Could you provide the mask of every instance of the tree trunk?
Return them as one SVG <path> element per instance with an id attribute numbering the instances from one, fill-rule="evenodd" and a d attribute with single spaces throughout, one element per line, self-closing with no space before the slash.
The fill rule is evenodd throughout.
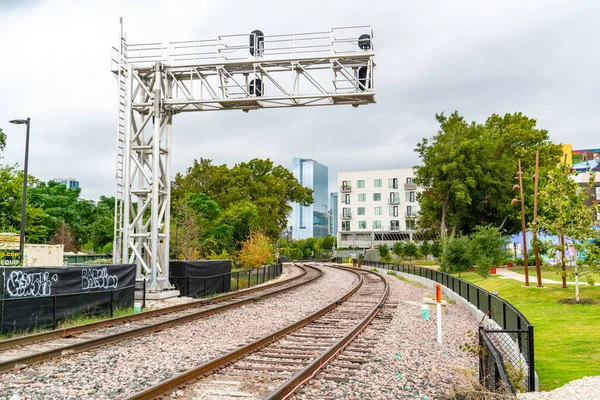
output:
<path id="1" fill-rule="evenodd" d="M 579 287 L 579 280 L 578 269 L 578 265 L 576 261 L 575 270 L 575 277 L 576 295 L 576 302 L 578 303 L 580 302 Z"/>
<path id="2" fill-rule="evenodd" d="M 445 200 L 442 207 L 442 211 L 440 229 L 440 234 L 443 240 L 446 236 L 446 214 L 447 204 L 447 200 Z"/>
<path id="3" fill-rule="evenodd" d="M 444 266 L 444 255 L 446 248 L 446 218 L 447 200 L 444 200 L 443 206 L 442 207 L 442 211 L 440 227 L 440 234 L 442 245 L 442 251 L 440 257 L 440 265 Z"/>
<path id="4" fill-rule="evenodd" d="M 564 233 L 561 230 L 560 242 L 561 250 L 561 260 L 562 280 L 562 288 L 567 288 L 566 277 L 565 253 Z"/>

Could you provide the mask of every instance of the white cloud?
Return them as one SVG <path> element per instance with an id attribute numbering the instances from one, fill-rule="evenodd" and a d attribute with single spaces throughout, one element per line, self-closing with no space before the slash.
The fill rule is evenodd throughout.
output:
<path id="1" fill-rule="evenodd" d="M 257 112 L 201 113 L 175 117 L 174 132 L 173 172 L 183 171 L 196 157 L 212 158 L 217 163 L 236 163 L 256 157 L 267 157 L 289 167 L 293 156 L 314 157 L 329 168 L 332 184 L 337 171 L 412 166 L 418 161 L 413 149 L 423 136 L 431 136 L 438 130 L 434 118 L 435 112 L 459 110 L 468 119 L 482 120 L 491 113 L 521 111 L 538 119 L 538 125 L 549 130 L 553 140 L 573 143 L 575 147 L 598 147 L 596 131 L 597 102 L 600 85 L 597 70 L 600 60 L 596 42 L 600 5 L 597 1 L 508 1 L 498 2 L 464 1 L 305 1 L 301 2 L 183 1 L 78 1 L 42 0 L 25 3 L 3 1 L 0 22 L 4 33 L 0 39 L 4 62 L 0 63 L 0 125 L 9 136 L 3 163 L 22 162 L 24 143 L 23 127 L 7 124 L 8 119 L 32 117 L 30 172 L 45 181 L 56 176 L 72 176 L 80 179 L 85 197 L 95 198 L 114 193 L 116 106 L 116 83 L 110 72 L 110 47 L 118 44 L 118 16 L 124 16 L 128 42 L 159 42 L 209 38 L 221 34 L 244 33 L 261 28 L 266 34 L 324 30 L 336 25 L 371 24 L 375 30 L 377 104 L 352 110 L 350 106 Z"/>

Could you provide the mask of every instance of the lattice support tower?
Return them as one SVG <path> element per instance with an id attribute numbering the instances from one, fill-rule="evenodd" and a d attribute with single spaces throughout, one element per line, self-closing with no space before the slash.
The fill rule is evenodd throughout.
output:
<path id="1" fill-rule="evenodd" d="M 170 223 L 171 130 L 173 115 L 184 112 L 231 110 L 247 111 L 274 108 L 337 105 L 359 106 L 375 103 L 374 80 L 374 41 L 372 29 L 368 26 L 332 28 L 328 31 L 268 36 L 257 30 L 250 34 L 219 36 L 213 39 L 181 42 L 128 45 L 122 32 L 120 48 L 113 48 L 112 71 L 118 80 L 119 96 L 119 114 L 117 134 L 117 194 L 115 208 L 115 237 L 112 260 L 116 263 L 136 263 L 138 278 L 147 278 L 150 290 L 157 291 L 170 288 L 168 279 Z"/>

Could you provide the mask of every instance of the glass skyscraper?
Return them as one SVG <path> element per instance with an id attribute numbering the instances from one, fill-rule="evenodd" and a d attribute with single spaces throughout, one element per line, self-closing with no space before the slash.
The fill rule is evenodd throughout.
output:
<path id="1" fill-rule="evenodd" d="M 333 236 L 337 236 L 337 225 L 338 217 L 337 219 L 338 213 L 338 192 L 331 192 L 330 194 L 329 209 L 330 213 L 329 220 L 330 225 L 329 226 L 329 234 Z"/>
<path id="2" fill-rule="evenodd" d="M 304 239 L 310 237 L 314 237 L 319 238 L 327 236 L 328 230 L 328 167 L 319 163 L 311 159 L 293 158 L 293 174 L 301 185 L 308 188 L 313 189 L 313 195 L 314 203 L 307 207 L 304 207 L 297 203 L 292 203 L 292 213 L 291 222 L 293 239 Z"/>
<path id="3" fill-rule="evenodd" d="M 68 188 L 72 190 L 77 189 L 81 186 L 80 185 L 79 181 L 78 181 L 73 178 L 54 178 L 53 181 L 60 183 L 64 185 Z"/>

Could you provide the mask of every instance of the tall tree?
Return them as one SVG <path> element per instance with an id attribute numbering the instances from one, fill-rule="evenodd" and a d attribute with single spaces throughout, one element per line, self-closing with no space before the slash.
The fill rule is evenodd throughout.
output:
<path id="1" fill-rule="evenodd" d="M 203 193 L 215 201 L 221 210 L 226 210 L 238 203 L 246 201 L 254 205 L 257 211 L 257 222 L 261 230 L 274 241 L 278 238 L 282 230 L 287 224 L 287 217 L 291 211 L 290 202 L 296 202 L 308 207 L 313 202 L 312 190 L 301 186 L 291 172 L 282 166 L 275 166 L 271 160 L 252 159 L 248 162 L 240 163 L 229 169 L 226 165 L 213 165 L 211 160 L 201 159 L 194 162 L 193 166 L 188 169 L 185 175 L 180 174 L 176 176 L 173 188 L 173 198 L 175 202 L 191 193 Z"/>
<path id="2" fill-rule="evenodd" d="M 19 232 L 21 217 L 21 208 L 23 181 L 23 171 L 17 169 L 17 166 L 0 165 L 0 230 L 7 232 Z M 48 225 L 49 215 L 40 207 L 30 202 L 28 197 L 26 207 L 26 242 L 33 243 L 46 243 L 54 231 Z M 29 175 L 28 180 L 32 185 L 36 185 L 39 181 L 34 177 Z"/>
<path id="3" fill-rule="evenodd" d="M 508 231 L 518 229 L 519 211 L 510 207 L 514 181 L 510 178 L 515 175 L 517 158 L 521 157 L 527 173 L 533 169 L 536 151 L 540 151 L 542 169 L 555 164 L 562 151 L 560 147 L 549 140 L 547 131 L 536 128 L 536 121 L 519 113 L 507 114 L 503 117 L 493 114 L 485 123 L 467 122 L 457 111 L 448 117 L 443 114 L 435 115 L 441 129 L 432 139 L 425 139 L 417 145 L 416 151 L 421 159 L 421 165 L 417 166 L 415 182 L 425 190 L 419 196 L 420 206 L 419 223 L 423 228 L 439 228 L 441 236 L 445 237 L 449 229 L 456 233 L 469 234 L 479 225 L 490 224 Z M 532 186 L 529 181 L 526 188 Z"/>

